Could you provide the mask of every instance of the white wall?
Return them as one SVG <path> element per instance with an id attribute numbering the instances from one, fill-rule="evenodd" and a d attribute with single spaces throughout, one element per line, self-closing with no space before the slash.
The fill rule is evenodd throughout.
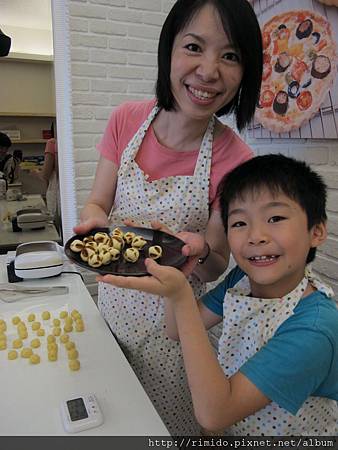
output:
<path id="1" fill-rule="evenodd" d="M 74 120 L 74 143 L 76 167 L 76 183 L 78 206 L 82 207 L 91 187 L 98 155 L 94 146 L 100 138 L 112 108 L 127 99 L 141 99 L 153 96 L 156 74 L 156 64 L 157 42 L 161 25 L 174 0 L 69 0 L 71 20 L 72 81 L 73 93 L 72 101 Z M 273 152 L 279 152 L 305 160 L 323 176 L 329 187 L 328 213 L 329 217 L 329 238 L 316 259 L 315 267 L 322 276 L 330 282 L 338 294 L 338 141 L 290 140 L 252 140 L 248 142 L 258 154 Z M 88 281 L 91 292 L 95 296 L 96 288 L 94 277 L 89 277 Z"/>

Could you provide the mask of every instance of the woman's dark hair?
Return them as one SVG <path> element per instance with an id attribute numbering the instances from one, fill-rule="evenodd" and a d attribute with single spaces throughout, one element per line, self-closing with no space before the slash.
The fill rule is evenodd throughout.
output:
<path id="1" fill-rule="evenodd" d="M 308 229 L 309 230 L 315 225 L 326 222 L 327 218 L 326 211 L 326 185 L 320 176 L 315 172 L 304 162 L 279 154 L 267 154 L 269 155 L 257 156 L 237 167 L 223 178 L 218 188 L 220 199 L 222 220 L 226 234 L 228 227 L 228 216 L 229 204 L 236 199 L 241 199 L 248 193 L 260 192 L 263 188 L 274 194 L 282 193 L 299 204 L 306 214 Z M 307 257 L 307 263 L 311 262 L 315 258 L 316 248 L 311 248 Z"/>
<path id="2" fill-rule="evenodd" d="M 10 148 L 12 144 L 11 139 L 4 133 L 0 132 L 0 147 L 6 148 Z"/>
<path id="3" fill-rule="evenodd" d="M 175 109 L 175 100 L 171 88 L 170 78 L 172 49 L 175 38 L 206 4 L 212 4 L 218 12 L 222 21 L 224 30 L 235 48 L 240 52 L 243 69 L 243 75 L 240 87 L 232 101 L 217 111 L 216 115 L 220 116 L 231 113 L 235 113 L 237 126 L 240 131 L 252 120 L 259 97 L 262 75 L 263 60 L 261 31 L 255 13 L 247 0 L 178 0 L 174 5 L 164 23 L 160 36 L 158 48 L 158 74 L 156 88 L 156 95 L 159 106 L 168 111 Z"/>

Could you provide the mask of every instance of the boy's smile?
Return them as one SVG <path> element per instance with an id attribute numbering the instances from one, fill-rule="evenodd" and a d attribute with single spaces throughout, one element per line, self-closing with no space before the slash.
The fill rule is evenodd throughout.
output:
<path id="1" fill-rule="evenodd" d="M 249 277 L 253 296 L 257 297 L 270 298 L 282 297 L 293 290 L 303 278 L 308 253 L 311 247 L 317 247 L 326 237 L 326 228 L 324 224 L 315 225 L 312 229 L 308 231 L 308 223 L 306 214 L 298 203 L 282 193 L 272 195 L 268 190 L 264 189 L 251 193 L 245 193 L 229 204 L 228 237 L 230 248 L 236 261 L 241 268 Z"/>

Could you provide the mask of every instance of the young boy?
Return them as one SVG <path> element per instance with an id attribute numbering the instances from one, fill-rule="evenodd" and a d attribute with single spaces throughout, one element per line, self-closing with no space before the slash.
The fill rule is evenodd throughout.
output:
<path id="1" fill-rule="evenodd" d="M 230 248 L 237 265 L 219 285 L 197 302 L 183 273 L 171 267 L 160 266 L 154 261 L 146 260 L 147 270 L 153 276 L 141 278 L 128 278 L 109 276 L 99 278 L 120 287 L 139 289 L 166 297 L 166 324 L 169 337 L 180 340 L 196 417 L 205 429 L 214 430 L 225 429 L 227 435 L 264 435 L 271 436 L 304 435 L 338 435 L 338 312 L 331 288 L 323 284 L 312 272 L 308 265 L 314 258 L 316 249 L 326 238 L 326 188 L 321 178 L 304 163 L 281 155 L 266 155 L 254 158 L 238 167 L 225 178 L 220 187 L 220 199 L 223 222 Z M 205 331 L 223 319 L 223 332 L 219 342 L 218 359 L 214 354 Z M 185 235 L 186 244 L 196 242 L 196 237 Z"/>

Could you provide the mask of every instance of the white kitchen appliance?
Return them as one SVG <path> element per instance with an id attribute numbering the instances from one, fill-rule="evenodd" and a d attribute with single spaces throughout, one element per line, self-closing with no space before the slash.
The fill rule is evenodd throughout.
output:
<path id="1" fill-rule="evenodd" d="M 96 398 L 94 394 L 89 394 L 85 395 L 74 396 L 66 400 L 61 403 L 61 414 L 63 425 L 66 431 L 70 433 L 75 433 L 101 425 L 103 422 L 103 416 Z"/>
<path id="2" fill-rule="evenodd" d="M 16 214 L 17 218 L 17 226 L 23 230 L 44 228 L 46 226 L 46 222 L 48 218 L 48 215 L 39 209 L 35 208 L 31 208 L 27 209 L 18 210 Z"/>
<path id="3" fill-rule="evenodd" d="M 14 270 L 16 276 L 24 279 L 41 278 L 49 277 L 58 275 L 62 272 L 63 266 L 63 254 L 62 247 L 52 241 L 39 241 L 35 242 L 30 242 L 21 244 L 17 247 L 14 260 Z"/>

